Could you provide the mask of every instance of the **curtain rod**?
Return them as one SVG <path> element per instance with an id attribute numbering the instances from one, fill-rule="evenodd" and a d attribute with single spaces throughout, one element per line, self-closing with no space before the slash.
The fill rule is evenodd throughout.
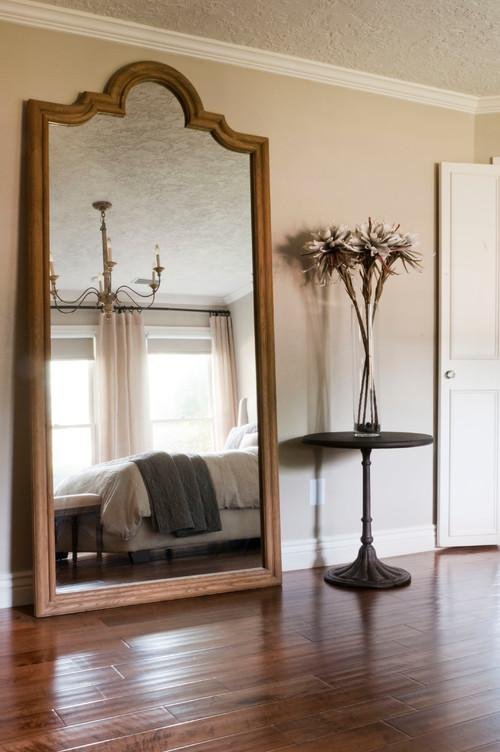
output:
<path id="1" fill-rule="evenodd" d="M 205 313 L 213 315 L 217 315 L 230 316 L 230 310 L 214 309 L 188 308 L 176 307 L 166 307 L 156 306 L 149 308 L 142 308 L 135 306 L 120 306 L 115 310 L 122 311 L 130 311 L 134 310 L 145 311 L 179 311 L 199 313 Z M 76 307 L 71 305 L 58 305 L 60 306 L 51 305 L 50 310 L 93 310 L 100 311 L 101 309 L 96 306 L 80 306 Z"/>

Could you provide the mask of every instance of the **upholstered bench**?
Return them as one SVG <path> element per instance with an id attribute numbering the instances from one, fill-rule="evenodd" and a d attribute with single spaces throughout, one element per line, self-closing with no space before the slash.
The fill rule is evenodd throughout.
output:
<path id="1" fill-rule="evenodd" d="M 63 518 L 71 518 L 72 530 L 72 562 L 75 567 L 78 555 L 78 541 L 79 517 L 86 514 L 94 514 L 96 517 L 96 551 L 98 560 L 102 559 L 103 541 L 101 519 L 101 496 L 97 494 L 87 493 L 82 494 L 74 494 L 54 497 L 54 510 L 55 520 Z"/>

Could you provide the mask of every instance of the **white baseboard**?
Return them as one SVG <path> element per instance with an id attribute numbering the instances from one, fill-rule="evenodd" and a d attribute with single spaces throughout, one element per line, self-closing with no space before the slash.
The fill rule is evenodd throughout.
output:
<path id="1" fill-rule="evenodd" d="M 284 571 L 303 569 L 346 563 L 354 559 L 360 546 L 360 533 L 349 535 L 337 535 L 316 539 L 312 538 L 286 541 L 282 542 L 282 562 Z M 422 552 L 432 550 L 436 548 L 435 525 L 423 526 L 376 531 L 374 544 L 378 555 L 382 557 L 388 557 Z"/>
<path id="2" fill-rule="evenodd" d="M 5 574 L 0 574 L 0 608 L 7 608 L 15 606 L 27 605 L 33 603 L 33 594 L 32 571 L 22 571 L 18 572 Z"/>

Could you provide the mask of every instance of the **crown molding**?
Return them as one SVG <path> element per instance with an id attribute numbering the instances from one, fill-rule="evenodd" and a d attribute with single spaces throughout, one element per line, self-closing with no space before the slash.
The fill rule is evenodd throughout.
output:
<path id="1" fill-rule="evenodd" d="M 282 54 L 158 28 L 123 20 L 75 10 L 29 0 L 0 0 L 0 20 L 18 24 L 79 35 L 136 46 L 148 49 L 210 60 L 216 62 L 332 85 L 427 105 L 441 107 L 474 115 L 500 112 L 500 96 L 482 97 L 447 90 Z"/>
<path id="2" fill-rule="evenodd" d="M 495 96 L 487 96 L 478 98 L 478 102 L 476 112 L 477 115 L 485 114 L 489 114 L 500 113 L 500 95 Z"/>

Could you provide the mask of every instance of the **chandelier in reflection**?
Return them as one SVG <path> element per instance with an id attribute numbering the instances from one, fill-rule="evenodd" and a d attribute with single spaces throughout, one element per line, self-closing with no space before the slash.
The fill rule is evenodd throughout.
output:
<path id="1" fill-rule="evenodd" d="M 110 209 L 112 205 L 109 201 L 96 201 L 92 205 L 100 214 L 101 220 L 100 229 L 102 240 L 102 271 L 98 277 L 98 287 L 91 286 L 86 289 L 74 300 L 66 300 L 61 297 L 57 288 L 58 275 L 56 274 L 52 256 L 50 260 L 50 294 L 55 308 L 63 313 L 72 313 L 79 309 L 90 296 L 96 295 L 96 307 L 101 309 L 106 316 L 110 317 L 113 312 L 129 308 L 145 309 L 152 306 L 161 283 L 161 275 L 165 268 L 161 266 L 160 259 L 159 245 L 155 245 L 151 280 L 148 284 L 152 291 L 147 294 L 139 293 L 127 285 L 120 285 L 113 291 L 112 275 L 113 269 L 116 264 L 112 257 L 111 239 L 107 236 L 106 211 Z"/>

